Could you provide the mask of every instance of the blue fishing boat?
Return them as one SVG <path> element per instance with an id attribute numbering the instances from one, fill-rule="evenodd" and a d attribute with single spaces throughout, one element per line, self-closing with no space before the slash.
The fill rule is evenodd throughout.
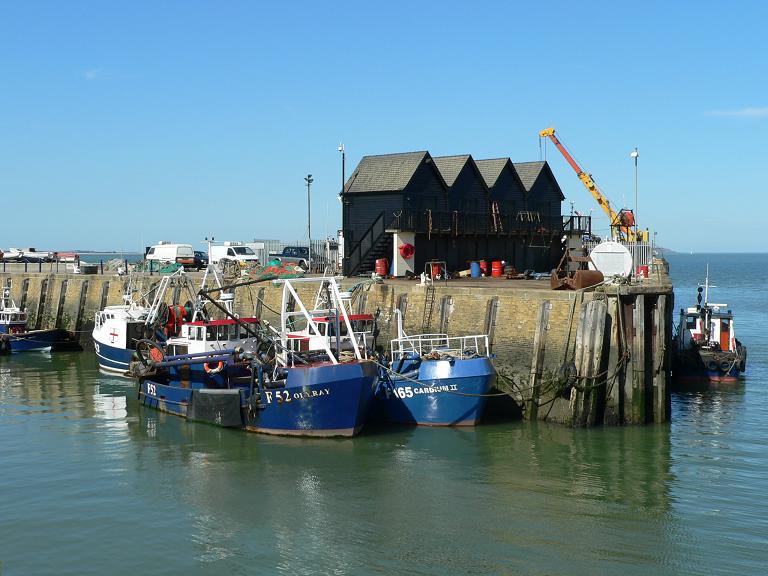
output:
<path id="1" fill-rule="evenodd" d="M 383 368 L 374 403 L 374 419 L 405 424 L 440 426 L 471 426 L 477 424 L 482 416 L 489 390 L 495 382 L 495 372 L 489 351 L 487 335 L 481 335 L 450 337 L 445 334 L 425 334 L 409 336 L 404 333 L 400 313 L 396 310 L 398 337 L 391 341 L 391 351 L 389 363 Z"/>
<path id="2" fill-rule="evenodd" d="M 144 405 L 191 419 L 268 434 L 324 437 L 357 435 L 363 427 L 370 410 L 378 380 L 378 367 L 357 344 L 349 317 L 334 279 L 305 278 L 283 281 L 283 301 L 280 330 L 259 323 L 254 325 L 259 345 L 253 353 L 238 348 L 171 355 L 165 355 L 166 348 L 155 344 L 140 344 L 137 348 L 140 364 L 133 366 L 139 378 L 139 400 Z M 307 310 L 292 284 L 297 282 L 319 282 L 327 295 L 328 308 Z M 313 339 L 321 337 L 321 330 L 314 317 L 332 318 L 335 338 L 322 338 L 321 349 L 307 349 L 307 335 Z M 202 377 L 193 369 L 203 365 Z"/>
<path id="3" fill-rule="evenodd" d="M 75 344 L 74 338 L 67 330 L 59 329 L 27 330 L 28 313 L 16 305 L 10 294 L 10 288 L 4 286 L 0 300 L 0 353 L 11 353 L 29 351 L 48 352 L 59 347 L 71 346 Z"/>

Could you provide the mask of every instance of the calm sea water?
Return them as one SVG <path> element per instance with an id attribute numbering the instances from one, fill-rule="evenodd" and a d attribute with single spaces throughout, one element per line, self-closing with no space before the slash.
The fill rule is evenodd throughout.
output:
<path id="1" fill-rule="evenodd" d="M 402 429 L 367 434 L 352 440 L 310 440 L 271 438 L 187 422 L 136 406 L 130 382 L 99 374 L 92 354 L 35 355 L 0 358 L 0 575 L 165 574 L 529 574 L 533 575 L 764 574 L 768 571 L 768 416 L 766 342 L 759 337 L 768 320 L 767 255 L 674 255 L 670 258 L 678 308 L 692 303 L 707 262 L 714 285 L 713 299 L 731 305 L 740 339 L 749 346 L 748 377 L 742 385 L 674 394 L 672 424 L 631 428 L 574 430 L 552 425 L 511 422 L 480 426 L 476 430 Z"/>

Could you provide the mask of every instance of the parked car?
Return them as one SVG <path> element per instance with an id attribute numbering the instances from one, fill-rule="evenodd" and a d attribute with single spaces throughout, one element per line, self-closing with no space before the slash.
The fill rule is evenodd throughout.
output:
<path id="1" fill-rule="evenodd" d="M 258 255 L 249 247 L 237 242 L 225 242 L 220 246 L 211 246 L 211 256 L 210 254 L 211 263 L 217 265 L 223 269 L 231 263 L 236 263 L 242 267 L 252 263 L 259 264 Z"/>
<path id="2" fill-rule="evenodd" d="M 293 263 L 307 270 L 309 261 L 309 248 L 302 246 L 291 246 L 283 248 L 282 252 L 273 252 L 269 254 L 269 260 L 279 260 L 282 264 Z"/>
<path id="3" fill-rule="evenodd" d="M 161 241 L 150 247 L 147 251 L 144 258 L 148 261 L 168 262 L 180 264 L 186 268 L 194 267 L 194 252 L 190 244 L 177 244 L 165 241 Z"/>

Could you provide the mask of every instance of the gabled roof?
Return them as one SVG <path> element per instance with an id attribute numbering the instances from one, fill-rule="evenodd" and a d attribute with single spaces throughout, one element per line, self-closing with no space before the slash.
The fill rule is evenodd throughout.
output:
<path id="1" fill-rule="evenodd" d="M 543 161 L 535 161 L 533 162 L 515 162 L 513 165 L 519 176 L 525 188 L 528 193 L 538 178 L 546 163 Z"/>
<path id="2" fill-rule="evenodd" d="M 504 168 L 508 165 L 517 179 L 521 186 L 525 189 L 524 185 L 520 180 L 519 176 L 515 170 L 511 160 L 508 158 L 500 158 L 480 160 L 474 160 L 486 183 L 489 188 L 495 185 Z"/>
<path id="3" fill-rule="evenodd" d="M 363 157 L 345 185 L 345 193 L 399 191 L 405 188 L 418 168 L 430 154 L 426 151 L 367 156 Z"/>
<path id="4" fill-rule="evenodd" d="M 434 157 L 433 159 L 436 165 L 447 185 L 452 186 L 455 182 L 459 174 L 470 158 L 470 155 L 456 155 L 454 156 L 450 156 Z"/>
<path id="5" fill-rule="evenodd" d="M 536 161 L 532 162 L 528 162 L 512 163 L 525 188 L 528 193 L 543 172 L 548 173 L 553 182 L 556 189 L 560 195 L 562 201 L 565 197 L 547 162 L 545 161 Z"/>

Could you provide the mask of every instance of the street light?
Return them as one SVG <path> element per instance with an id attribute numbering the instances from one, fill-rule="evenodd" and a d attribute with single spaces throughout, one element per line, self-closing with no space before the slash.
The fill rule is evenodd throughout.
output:
<path id="1" fill-rule="evenodd" d="M 342 240 L 343 242 L 340 248 L 342 261 L 342 268 L 345 268 L 344 254 L 346 251 L 346 231 L 347 209 L 344 200 L 345 174 L 345 148 L 343 143 L 339 143 L 338 150 L 341 154 L 342 160 L 341 183 L 341 189 L 338 196 L 339 201 L 342 203 Z"/>
<path id="2" fill-rule="evenodd" d="M 638 160 L 639 154 L 636 146 L 634 150 L 629 156 L 634 160 L 634 182 L 635 204 L 635 212 L 634 216 L 635 226 L 635 242 L 637 243 L 638 235 L 637 237 L 638 227 L 638 181 L 637 177 L 638 169 Z"/>
<path id="3" fill-rule="evenodd" d="M 311 273 L 312 254 L 311 237 L 311 194 L 310 196 L 311 189 L 311 185 L 313 181 L 312 175 L 308 174 L 304 179 L 306 181 L 307 191 L 308 213 L 308 260 L 307 264 L 308 268 L 308 272 Z"/>

